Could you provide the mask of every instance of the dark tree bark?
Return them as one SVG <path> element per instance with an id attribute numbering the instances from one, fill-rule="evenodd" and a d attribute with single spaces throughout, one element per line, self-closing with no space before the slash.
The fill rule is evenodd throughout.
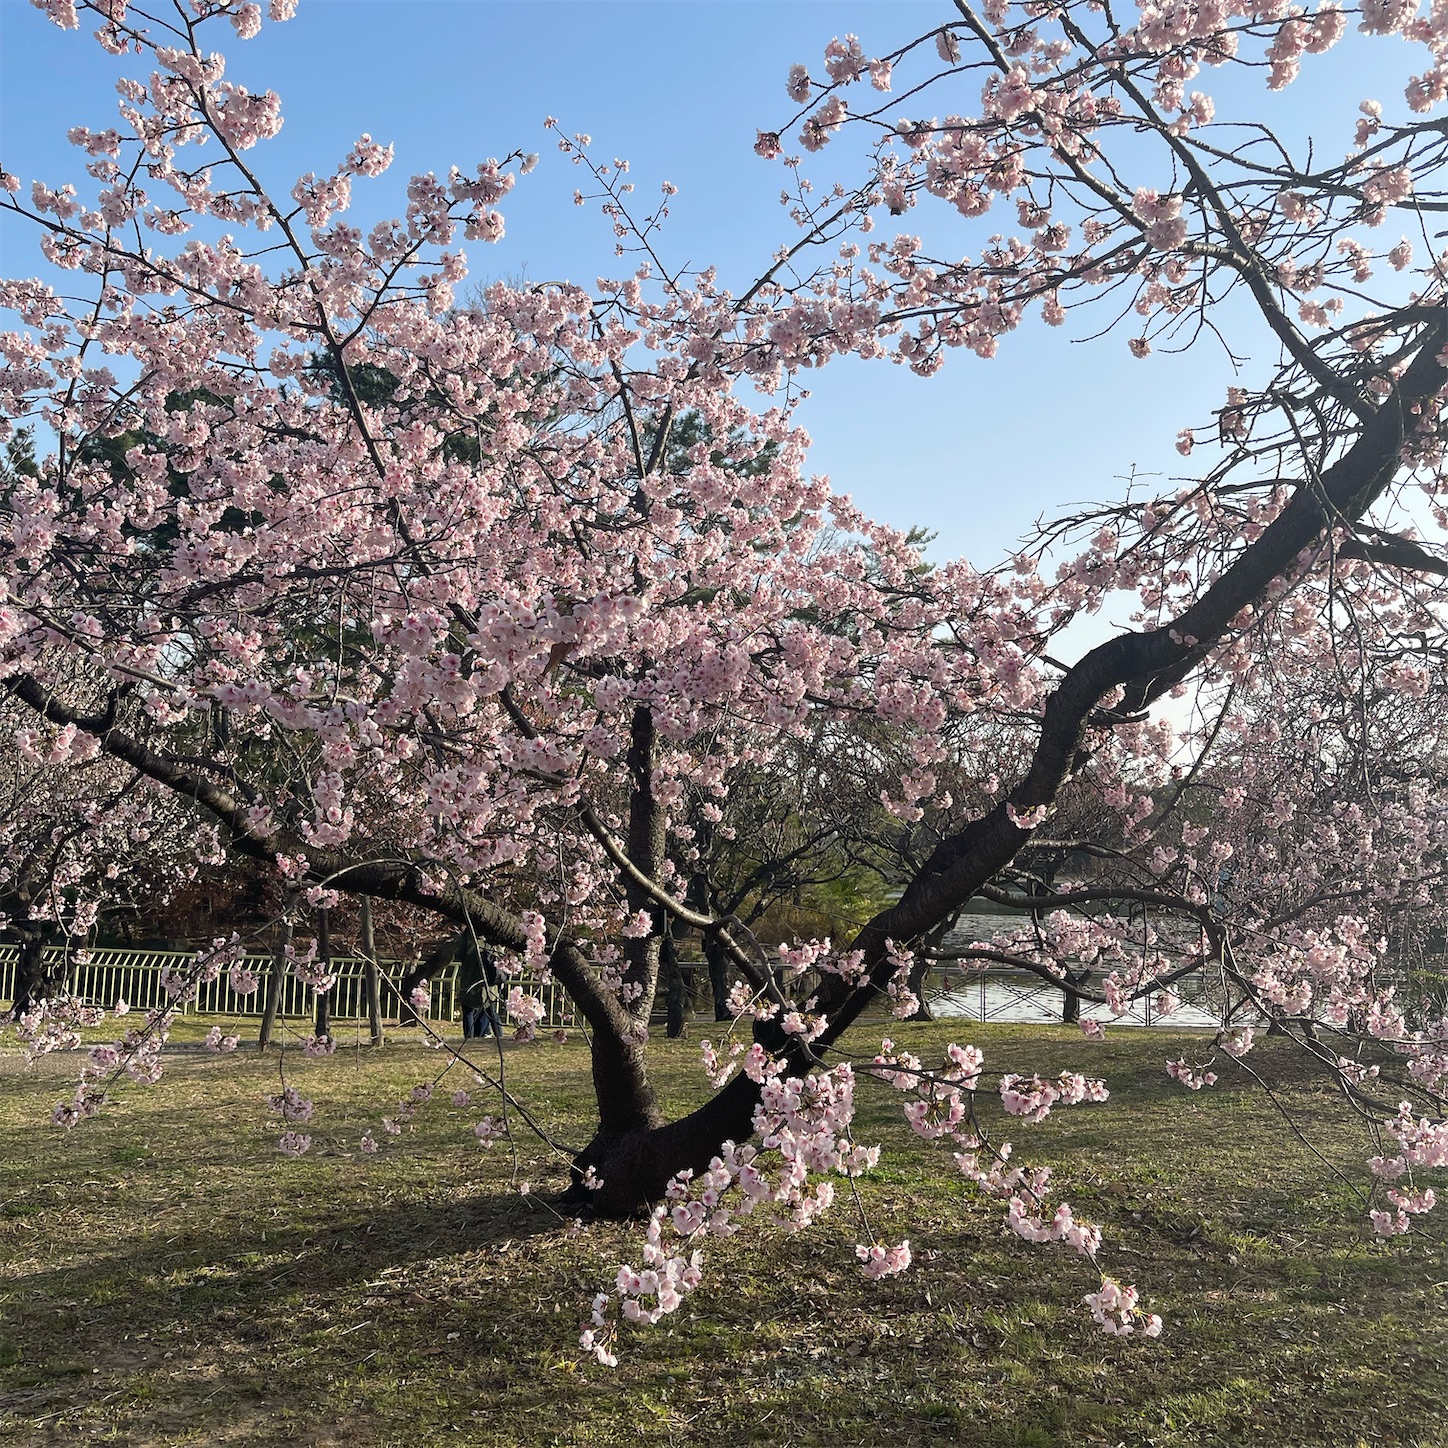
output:
<path id="1" fill-rule="evenodd" d="M 451 936 L 438 944 L 430 953 L 404 972 L 397 985 L 399 997 L 399 1025 L 406 1027 L 421 1025 L 421 1018 L 410 1000 L 411 992 L 420 985 L 430 985 L 433 977 L 445 970 L 469 938 L 465 930 L 461 935 Z"/>
<path id="2" fill-rule="evenodd" d="M 908 978 L 908 988 L 918 1001 L 917 1009 L 906 1019 L 913 1021 L 932 1021 L 934 1017 L 926 995 L 929 975 L 936 965 L 933 955 L 943 944 L 945 939 L 958 921 L 960 912 L 956 911 L 927 934 L 920 944 Z"/>
<path id="3" fill-rule="evenodd" d="M 42 933 L 26 933 L 20 940 L 17 960 L 13 1010 L 17 1018 L 53 996 L 61 983 L 57 973 L 47 968 L 45 957 L 46 941 Z"/>
<path id="4" fill-rule="evenodd" d="M 284 918 L 278 928 L 277 940 L 267 981 L 263 1014 L 259 1033 L 258 1048 L 263 1051 L 270 1045 L 279 1009 L 282 983 L 286 972 L 286 948 L 290 941 L 291 933 L 290 922 Z"/>
<path id="5" fill-rule="evenodd" d="M 721 1023 L 732 1021 L 734 1017 L 729 1008 L 729 998 L 732 982 L 727 953 L 717 935 L 705 931 L 702 941 L 702 950 L 705 959 L 715 1021 Z M 688 899 L 693 908 L 704 914 L 718 913 L 712 898 L 712 888 L 707 872 L 701 870 L 692 877 L 689 884 Z"/>
<path id="6" fill-rule="evenodd" d="M 667 813 L 654 797 L 653 781 L 656 741 L 652 710 L 639 705 L 633 712 L 629 747 L 626 762 L 631 785 L 626 847 L 629 862 L 650 881 L 660 879 L 665 858 Z M 646 1023 L 651 1013 L 658 981 L 665 930 L 664 913 L 645 886 L 628 878 L 625 893 L 631 914 L 646 913 L 653 924 L 645 936 L 627 940 L 624 949 L 626 964 L 624 979 L 627 1008 L 635 1020 Z"/>
<path id="7" fill-rule="evenodd" d="M 1062 1020 L 1064 1024 L 1078 1024 L 1080 1019 L 1082 999 L 1074 987 L 1089 985 L 1091 974 L 1090 970 L 1072 971 L 1067 968 L 1065 980 L 1062 986 Z"/>
<path id="8" fill-rule="evenodd" d="M 330 1039 L 332 992 L 330 988 L 316 993 L 314 1035 L 319 1039 Z M 329 924 L 329 912 L 323 908 L 317 914 L 317 931 L 319 968 L 323 974 L 330 974 L 331 948 Z"/>
<path id="9" fill-rule="evenodd" d="M 664 1119 L 648 1076 L 645 1049 L 665 936 L 663 911 L 646 888 L 630 877 L 625 893 L 631 912 L 645 911 L 653 923 L 648 935 L 625 942 L 625 998 L 619 1009 L 594 1021 L 593 1075 L 600 1123 L 594 1137 L 573 1164 L 575 1185 L 592 1166 L 605 1185 L 592 1195 L 594 1210 L 624 1216 L 646 1207 L 656 1159 L 654 1139 Z M 656 742 L 652 711 L 641 705 L 634 710 L 627 761 L 630 795 L 626 849 L 628 862 L 651 881 L 660 878 L 665 856 L 667 814 L 653 795 L 653 771 Z"/>
<path id="10" fill-rule="evenodd" d="M 707 935 L 702 945 L 707 965 L 715 1022 L 726 1023 L 732 1021 L 734 1017 L 729 1004 L 732 980 L 727 954 L 721 942 L 714 935 Z"/>
<path id="11" fill-rule="evenodd" d="M 674 937 L 666 922 L 666 926 L 661 948 L 661 957 L 666 983 L 666 1036 L 670 1039 L 679 1039 L 685 1032 L 687 1005 L 687 988 Z"/>
<path id="12" fill-rule="evenodd" d="M 364 960 L 363 977 L 371 1046 L 381 1046 L 384 1042 L 384 1032 L 382 1024 L 379 971 L 376 954 L 371 903 L 371 897 L 363 896 L 361 903 L 361 930 L 360 949 Z"/>

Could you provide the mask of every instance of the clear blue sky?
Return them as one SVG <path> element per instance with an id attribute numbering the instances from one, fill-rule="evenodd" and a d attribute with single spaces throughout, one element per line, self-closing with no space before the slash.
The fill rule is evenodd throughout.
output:
<path id="1" fill-rule="evenodd" d="M 542 152 L 542 164 L 504 203 L 508 235 L 498 247 L 468 246 L 476 277 L 593 278 L 618 273 L 608 229 L 596 210 L 573 207 L 576 171 L 556 153 L 541 123 L 551 113 L 570 131 L 591 132 L 596 154 L 629 158 L 641 196 L 666 179 L 680 186 L 663 246 L 677 263 L 718 264 L 724 284 L 738 288 L 793 230 L 777 203 L 783 172 L 750 152 L 756 129 L 788 118 L 784 75 L 795 60 L 818 68 L 823 45 L 834 35 L 857 31 L 868 52 L 886 50 L 954 15 L 946 3 L 759 0 L 556 3 L 552 0 L 302 0 L 298 18 L 242 45 L 225 31 L 232 78 L 281 92 L 286 123 L 279 140 L 253 153 L 284 193 L 303 170 L 328 171 L 363 130 L 397 146 L 397 160 L 387 178 L 358 186 L 358 220 L 396 214 L 406 176 L 522 149 Z M 802 418 L 815 440 L 811 463 L 882 521 L 937 529 L 936 556 L 964 555 L 983 567 L 996 561 L 1037 515 L 1073 501 L 1112 496 L 1131 466 L 1169 474 L 1182 464 L 1172 447 L 1178 427 L 1203 421 L 1233 378 L 1220 353 L 1207 347 L 1185 358 L 1130 359 L 1123 337 L 1074 346 L 1068 332 L 1034 327 L 1006 340 L 992 363 L 957 354 L 928 382 L 889 364 L 835 364 L 814 375 Z M 75 180 L 79 154 L 63 140 L 70 125 L 104 127 L 114 120 L 116 62 L 83 33 L 60 33 L 24 0 L 0 0 L 0 161 L 25 182 Z M 1289 101 L 1299 127 L 1330 126 L 1327 152 L 1344 153 L 1357 100 L 1372 95 L 1391 105 L 1406 75 L 1402 44 L 1353 41 Z M 29 276 L 42 269 L 32 235 L 0 223 L 0 273 Z M 828 165 L 859 144 L 847 134 L 826 153 Z M 1253 87 L 1251 103 L 1278 110 L 1281 103 Z"/>

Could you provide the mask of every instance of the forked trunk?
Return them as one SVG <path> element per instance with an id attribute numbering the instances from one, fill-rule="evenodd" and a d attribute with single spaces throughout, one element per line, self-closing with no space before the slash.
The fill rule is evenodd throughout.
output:
<path id="1" fill-rule="evenodd" d="M 609 1085 L 614 1108 L 606 1113 L 592 1141 L 575 1159 L 568 1200 L 606 1218 L 624 1218 L 644 1215 L 663 1198 L 670 1179 L 685 1169 L 697 1173 L 707 1168 L 726 1141 L 745 1142 L 752 1134 L 759 1087 L 747 1077 L 737 1076 L 703 1106 L 679 1120 L 665 1123 L 643 1071 L 642 1052 L 638 1051 L 635 1081 L 640 1090 L 632 1096 L 631 1110 L 620 1096 L 617 1077 Z M 598 1185 L 591 1189 L 584 1180 L 591 1167 Z M 595 1057 L 595 1082 L 599 1076 Z"/>

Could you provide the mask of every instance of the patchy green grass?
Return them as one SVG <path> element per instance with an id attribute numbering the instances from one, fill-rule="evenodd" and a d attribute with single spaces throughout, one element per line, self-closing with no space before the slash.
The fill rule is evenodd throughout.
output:
<path id="1" fill-rule="evenodd" d="M 568 1445 L 729 1443 L 1066 1448 L 1070 1445 L 1448 1445 L 1448 1253 L 1432 1242 L 1374 1243 L 1350 1194 L 1287 1129 L 1273 1104 L 1245 1082 L 1190 1096 L 1164 1078 L 1162 1061 L 1195 1043 L 1125 1030 L 1100 1046 L 1064 1030 L 956 1024 L 894 1027 L 899 1043 L 928 1057 L 952 1034 L 981 1043 L 993 1069 L 1083 1069 L 1109 1078 L 1113 1100 L 1013 1131 L 1022 1157 L 1058 1164 L 1060 1195 L 1106 1228 L 1105 1269 L 1137 1284 L 1168 1325 L 1160 1343 L 1102 1338 L 1078 1303 L 1095 1284 L 1072 1253 L 1020 1243 L 900 1121 L 895 1095 L 862 1087 L 861 1138 L 887 1144 L 880 1170 L 862 1185 L 863 1203 L 881 1240 L 912 1239 L 918 1266 L 882 1285 L 865 1282 L 853 1261 L 861 1227 L 844 1201 L 820 1228 L 795 1238 L 755 1227 L 707 1248 L 707 1282 L 674 1319 L 626 1338 L 616 1371 L 580 1358 L 575 1337 L 591 1297 L 637 1249 L 638 1228 L 610 1223 L 577 1231 L 547 1205 L 564 1180 L 563 1159 L 535 1145 L 481 1151 L 449 1092 L 471 1083 L 457 1067 L 410 1127 L 370 1158 L 356 1153 L 358 1136 L 446 1061 L 414 1043 L 308 1061 L 289 1051 L 287 1072 L 318 1107 L 309 1157 L 283 1159 L 263 1097 L 278 1081 L 277 1059 L 180 1051 L 157 1087 L 127 1087 L 103 1116 L 62 1135 L 46 1123 L 77 1059 L 0 1060 L 0 1440 L 10 1444 Z M 587 1060 L 580 1044 L 507 1048 L 510 1083 L 572 1146 L 588 1132 Z M 1313 1145 L 1360 1181 L 1363 1141 L 1322 1088 L 1295 1076 L 1292 1060 L 1272 1041 L 1254 1058 Z M 675 1106 L 698 1094 L 697 1045 L 660 1043 L 657 1082 Z"/>

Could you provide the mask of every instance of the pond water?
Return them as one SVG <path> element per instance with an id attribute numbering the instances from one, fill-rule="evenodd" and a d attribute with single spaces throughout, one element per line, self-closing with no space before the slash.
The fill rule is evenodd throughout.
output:
<path id="1" fill-rule="evenodd" d="M 936 1017 L 1010 1023 L 1061 1023 L 1063 998 L 1061 990 L 1028 972 L 996 968 L 978 970 L 952 965 L 933 973 L 929 1005 Z M 1188 979 L 1175 986 L 1183 1004 L 1167 1017 L 1160 1014 L 1149 997 L 1134 1002 L 1126 1015 L 1114 1015 L 1104 1004 L 1082 1002 L 1081 1016 L 1104 1024 L 1175 1029 L 1219 1029 L 1222 1020 L 1216 1002 L 1207 998 L 1201 982 Z M 1024 924 L 1026 916 L 998 914 L 969 914 L 963 916 L 946 941 L 946 948 L 961 947 Z M 1088 988 L 1100 989 L 1095 981 Z"/>

